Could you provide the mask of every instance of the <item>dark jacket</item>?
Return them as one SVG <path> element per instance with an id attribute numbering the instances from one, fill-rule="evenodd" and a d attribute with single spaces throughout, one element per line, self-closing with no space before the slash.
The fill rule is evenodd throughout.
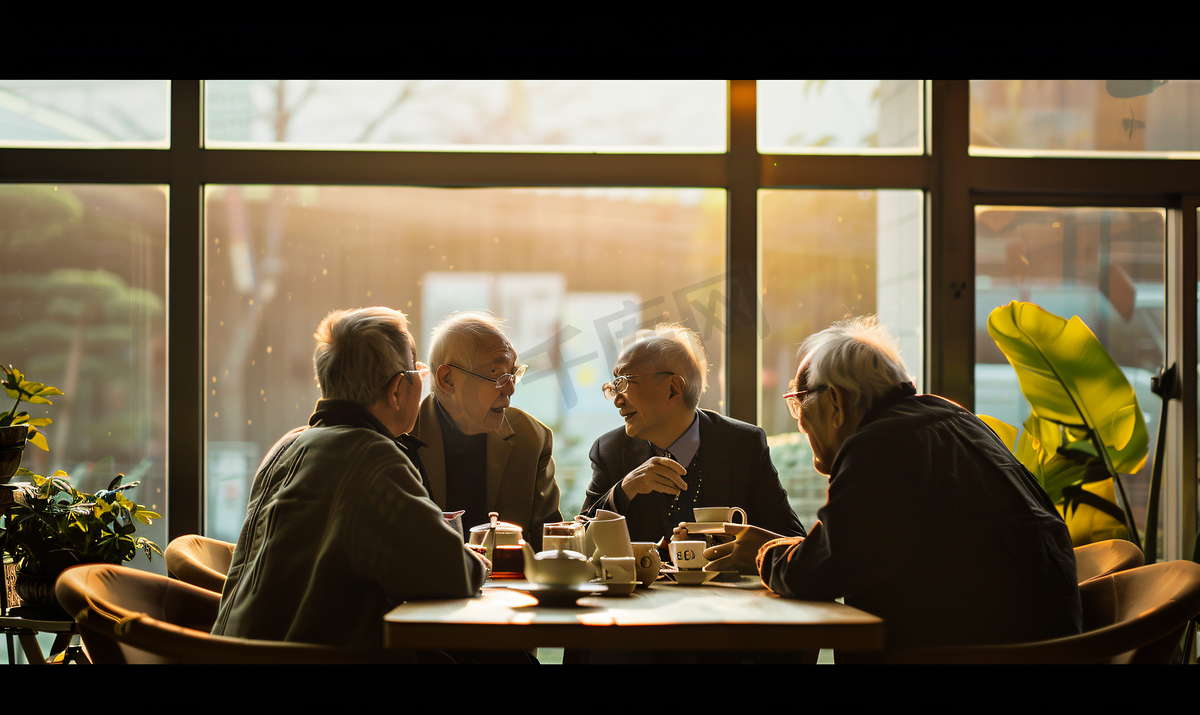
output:
<path id="1" fill-rule="evenodd" d="M 476 594 L 485 577 L 482 563 L 464 548 L 461 536 L 446 524 L 438 507 L 430 500 L 413 465 L 383 425 L 365 409 L 348 401 L 320 400 L 308 426 L 285 435 L 266 456 L 255 477 L 246 521 L 236 545 L 213 631 L 214 635 L 368 648 L 383 647 L 383 614 L 403 600 L 429 598 L 464 598 Z"/>
<path id="2" fill-rule="evenodd" d="M 706 410 L 699 410 L 700 445 L 695 460 L 703 479 L 699 506 L 743 507 L 750 523 L 782 535 L 805 535 L 804 529 L 791 507 L 770 457 L 765 434 L 761 428 Z M 694 521 L 690 507 L 672 524 L 668 518 L 668 507 L 673 497 L 657 492 L 639 495 L 630 500 L 618 486 L 630 472 L 654 455 L 649 441 L 629 437 L 623 426 L 603 435 L 593 444 L 590 455 L 594 475 L 585 496 L 584 513 L 593 517 L 598 507 L 626 515 L 632 541 L 656 541 L 670 534 L 679 521 Z"/>
<path id="3" fill-rule="evenodd" d="M 1081 609 L 1073 549 L 1065 524 L 1042 488 L 992 431 L 966 409 L 935 396 L 909 394 L 894 394 L 865 416 L 857 431 L 843 443 L 832 465 L 828 500 L 806 540 L 766 547 L 760 555 L 762 580 L 775 592 L 798 599 L 829 600 L 845 596 L 845 603 L 883 618 L 885 626 L 885 654 L 917 646 L 984 644 L 1033 641 L 1080 633 Z"/>

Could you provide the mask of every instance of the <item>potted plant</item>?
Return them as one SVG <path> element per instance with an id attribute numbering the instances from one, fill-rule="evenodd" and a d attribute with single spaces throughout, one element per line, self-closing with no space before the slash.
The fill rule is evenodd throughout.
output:
<path id="1" fill-rule="evenodd" d="M 123 493 L 137 486 L 137 481 L 121 485 L 124 474 L 118 474 L 107 489 L 91 494 L 79 491 L 72 486 L 66 473 L 60 470 L 49 478 L 21 468 L 16 475 L 32 482 L 18 487 L 19 495 L 0 524 L 0 551 L 9 553 L 18 565 L 16 589 L 25 606 L 54 604 L 54 583 L 60 573 L 70 566 L 86 563 L 105 563 L 118 564 L 131 560 L 140 549 L 149 560 L 153 551 L 162 554 L 158 544 L 135 535 L 137 521 L 148 525 L 160 515 L 130 500 Z"/>
<path id="2" fill-rule="evenodd" d="M 18 470 L 27 440 L 42 449 L 49 451 L 45 435 L 37 430 L 53 421 L 47 417 L 33 418 L 26 412 L 17 410 L 22 401 L 32 404 L 52 404 L 47 397 L 64 394 L 59 390 L 43 384 L 27 381 L 20 371 L 10 366 L 4 367 L 5 377 L 2 384 L 9 397 L 17 400 L 8 412 L 0 412 L 0 484 L 7 482 Z"/>
<path id="3" fill-rule="evenodd" d="M 1016 428 L 990 417 L 980 416 L 1008 445 L 1058 505 L 1076 546 L 1110 538 L 1124 538 L 1140 544 L 1138 531 L 1120 475 L 1138 472 L 1147 458 L 1148 435 L 1135 392 L 1119 366 L 1079 316 L 1066 320 L 1030 303 L 1014 301 L 991 312 L 986 327 L 1016 372 L 1020 387 L 1032 410 L 1018 441 Z M 1124 508 L 1115 504 L 1117 492 Z"/>

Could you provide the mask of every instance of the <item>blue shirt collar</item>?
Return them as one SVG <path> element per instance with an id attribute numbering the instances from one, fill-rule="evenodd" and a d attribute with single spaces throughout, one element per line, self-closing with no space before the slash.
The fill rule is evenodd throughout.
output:
<path id="1" fill-rule="evenodd" d="M 668 449 L 678 463 L 687 468 L 694 458 L 700 446 L 699 423 L 697 411 L 690 426 Z"/>

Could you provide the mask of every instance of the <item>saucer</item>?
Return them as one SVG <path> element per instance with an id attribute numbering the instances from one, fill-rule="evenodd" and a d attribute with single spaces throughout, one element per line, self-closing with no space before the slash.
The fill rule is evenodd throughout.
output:
<path id="1" fill-rule="evenodd" d="M 703 584 L 716 576 L 721 572 L 697 570 L 681 570 L 671 574 L 678 584 L 688 586 L 697 586 Z"/>
<path id="2" fill-rule="evenodd" d="M 582 597 L 595 594 L 603 595 L 612 588 L 604 584 L 586 583 L 569 586 L 532 583 L 513 589 L 528 594 L 537 599 L 538 605 L 550 607 L 569 607 L 574 606 L 577 600 Z"/>
<path id="3" fill-rule="evenodd" d="M 725 534 L 725 522 L 689 522 L 684 524 L 689 534 Z"/>
<path id="4" fill-rule="evenodd" d="M 633 593 L 640 584 L 636 581 L 627 583 L 622 583 L 610 581 L 606 582 L 593 581 L 592 583 L 598 585 L 607 590 L 599 595 L 614 597 L 626 597 L 632 595 Z"/>

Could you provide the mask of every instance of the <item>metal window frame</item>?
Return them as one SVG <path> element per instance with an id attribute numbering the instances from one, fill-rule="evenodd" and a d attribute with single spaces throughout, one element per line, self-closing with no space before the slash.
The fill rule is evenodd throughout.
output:
<path id="1" fill-rule="evenodd" d="M 924 156 L 765 155 L 757 152 L 755 80 L 732 80 L 729 85 L 729 145 L 726 154 L 583 154 L 203 149 L 203 82 L 196 79 L 171 81 L 171 145 L 169 149 L 0 149 L 0 183 L 148 183 L 169 185 L 168 270 L 168 520 L 170 536 L 203 532 L 204 421 L 203 416 L 204 323 L 203 188 L 206 184 L 360 185 L 610 187 L 632 186 L 724 188 L 728 193 L 727 269 L 752 269 L 761 286 L 756 195 L 759 189 L 919 189 L 925 193 L 925 383 L 929 391 L 973 407 L 974 207 L 980 204 L 1161 206 L 1176 216 L 1168 261 L 1181 365 L 1196 365 L 1196 210 L 1200 197 L 1200 172 L 1191 160 L 973 157 L 969 155 L 969 83 L 964 80 L 926 80 Z M 1181 406 L 1180 467 L 1169 508 L 1181 531 L 1168 536 L 1168 555 L 1190 557 L 1191 544 L 1179 543 L 1182 533 L 1195 533 L 1197 432 L 1195 371 L 1181 370 L 1184 397 Z M 735 323 L 727 332 L 728 412 L 733 417 L 754 422 L 758 415 L 759 344 L 756 321 Z"/>

